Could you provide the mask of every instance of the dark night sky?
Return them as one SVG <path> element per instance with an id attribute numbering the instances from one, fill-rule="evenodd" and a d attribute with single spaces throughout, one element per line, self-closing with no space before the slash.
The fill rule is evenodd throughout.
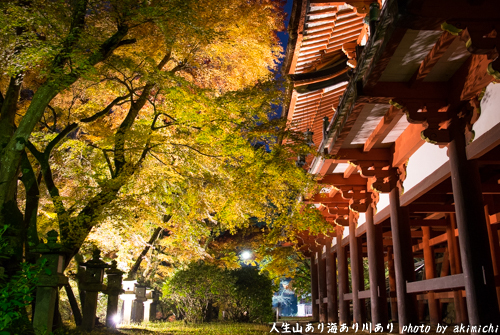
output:
<path id="1" fill-rule="evenodd" d="M 285 51 L 288 40 L 288 35 L 286 31 L 289 22 L 290 16 L 293 0 L 287 0 L 285 7 L 285 11 L 287 14 L 287 16 L 285 22 L 285 31 L 283 32 L 279 32 L 278 34 L 278 38 L 279 36 L 282 45 Z"/>
<path id="2" fill-rule="evenodd" d="M 279 79 L 279 78 L 283 77 L 281 75 L 281 67 L 284 60 L 284 54 L 286 50 L 288 40 L 288 36 L 287 29 L 290 17 L 291 10 L 292 8 L 293 0 L 287 0 L 286 3 L 285 7 L 285 11 L 287 15 L 285 19 L 285 28 L 283 32 L 278 32 L 278 36 L 280 40 L 281 44 L 283 48 L 283 57 L 280 61 L 280 63 L 276 73 L 275 74 L 275 78 Z M 276 115 L 271 116 L 272 119 L 281 117 L 282 107 L 283 106 L 275 106 Z"/>

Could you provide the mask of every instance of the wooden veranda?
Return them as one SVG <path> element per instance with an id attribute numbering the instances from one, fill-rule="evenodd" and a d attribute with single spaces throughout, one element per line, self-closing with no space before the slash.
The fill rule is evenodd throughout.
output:
<path id="1" fill-rule="evenodd" d="M 336 229 L 333 235 L 312 236 L 307 232 L 302 232 L 301 250 L 311 259 L 313 317 L 320 322 L 363 323 L 367 321 L 366 299 L 370 300 L 369 309 L 372 324 L 398 321 L 400 326 L 428 321 L 432 326 L 442 322 L 442 303 L 454 303 L 456 323 L 484 326 L 500 324 L 500 250 L 499 237 L 500 209 L 500 86 L 494 83 L 500 80 L 500 0 L 404 0 L 331 2 L 316 0 L 295 0 L 289 28 L 290 38 L 283 72 L 292 80 L 284 115 L 295 130 L 313 132 L 312 139 L 319 152 L 328 157 L 308 157 L 304 166 L 324 187 L 322 193 L 304 201 L 317 207 Z M 416 281 L 414 259 L 424 259 L 424 279 Z M 368 258 L 368 273 L 364 273 L 363 258 Z M 369 279 L 369 289 L 363 288 L 366 275 Z M 390 290 L 386 289 L 386 265 Z M 351 281 L 347 280 L 350 261 Z"/>

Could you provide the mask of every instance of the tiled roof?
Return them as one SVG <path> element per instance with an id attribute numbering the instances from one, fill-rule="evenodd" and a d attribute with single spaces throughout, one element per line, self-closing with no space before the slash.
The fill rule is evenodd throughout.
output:
<path id="1" fill-rule="evenodd" d="M 346 61 L 353 56 L 353 47 L 362 42 L 366 33 L 366 25 L 363 21 L 366 14 L 360 14 L 356 8 L 344 2 L 330 2 L 304 1 L 297 10 L 301 13 L 295 16 L 295 24 L 298 32 L 295 44 L 291 46 L 295 50 L 289 50 L 287 57 L 289 58 L 285 71 L 294 78 L 294 87 L 290 97 L 287 113 L 287 117 L 293 129 L 304 133 L 308 128 L 314 133 L 313 138 L 315 145 L 319 146 L 322 140 L 323 128 L 323 119 L 326 115 L 331 121 L 348 82 L 347 72 L 349 68 Z M 300 78 L 307 75 L 307 79 Z"/>

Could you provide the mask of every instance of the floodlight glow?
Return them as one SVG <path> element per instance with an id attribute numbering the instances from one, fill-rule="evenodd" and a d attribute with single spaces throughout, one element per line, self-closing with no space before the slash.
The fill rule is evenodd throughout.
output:
<path id="1" fill-rule="evenodd" d="M 251 258 L 252 257 L 252 253 L 249 251 L 243 251 L 241 254 L 241 258 L 245 260 L 247 260 Z"/>
<path id="2" fill-rule="evenodd" d="M 112 319 L 115 324 L 119 324 L 121 320 L 121 318 L 119 314 L 117 314 L 113 316 Z"/>

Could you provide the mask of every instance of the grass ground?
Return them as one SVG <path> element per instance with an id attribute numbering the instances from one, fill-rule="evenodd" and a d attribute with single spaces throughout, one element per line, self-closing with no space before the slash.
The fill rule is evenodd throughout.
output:
<path id="1" fill-rule="evenodd" d="M 185 324 L 179 320 L 174 322 L 161 322 L 132 325 L 120 328 L 114 331 L 104 328 L 99 328 L 90 333 L 83 333 L 73 328 L 69 328 L 56 332 L 55 335 L 109 335 L 113 334 L 118 335 L 259 335 L 270 334 L 272 324 L 265 324 L 233 323 L 223 322 L 196 324 Z M 302 334 L 332 334 L 325 323 L 323 327 L 318 327 L 318 323 L 312 323 L 313 329 L 306 330 L 306 326 L 311 320 L 307 318 L 283 318 L 276 325 L 276 330 L 283 334 L 282 321 L 289 324 L 288 333 L 298 333 L 293 331 L 298 321 L 302 327 Z M 353 327 L 349 327 L 346 331 L 341 332 L 337 330 L 336 334 L 343 335 L 370 335 L 369 331 L 360 328 L 356 331 Z M 386 329 L 384 332 L 372 333 L 379 335 L 398 335 L 398 325 L 395 323 L 392 332 Z M 433 326 L 429 332 L 422 332 L 427 335 L 444 335 L 441 333 L 436 334 L 436 330 Z M 453 327 L 448 327 L 446 334 L 453 334 Z M 271 334 L 278 334 L 274 330 Z"/>
<path id="2" fill-rule="evenodd" d="M 269 334 L 270 326 L 258 324 L 238 323 L 215 323 L 193 324 L 185 324 L 179 321 L 174 322 L 163 322 L 143 324 L 134 325 L 123 327 L 113 331 L 103 328 L 94 330 L 90 334 L 95 335 L 119 334 L 128 335 L 258 335 Z M 63 335 L 70 334 L 75 335 L 81 332 L 74 329 L 65 329 L 55 335 Z M 82 333 L 80 334 L 88 334 L 90 333 Z"/>
<path id="3" fill-rule="evenodd" d="M 132 335 L 157 333 L 155 334 L 190 335 L 238 335 L 242 334 L 255 335 L 268 334 L 270 329 L 268 325 L 253 324 L 245 323 L 215 323 L 193 324 L 185 324 L 181 322 L 168 322 L 164 323 L 150 323 L 143 332 L 137 332 L 138 329 L 129 327 L 120 329 L 123 333 Z"/>

